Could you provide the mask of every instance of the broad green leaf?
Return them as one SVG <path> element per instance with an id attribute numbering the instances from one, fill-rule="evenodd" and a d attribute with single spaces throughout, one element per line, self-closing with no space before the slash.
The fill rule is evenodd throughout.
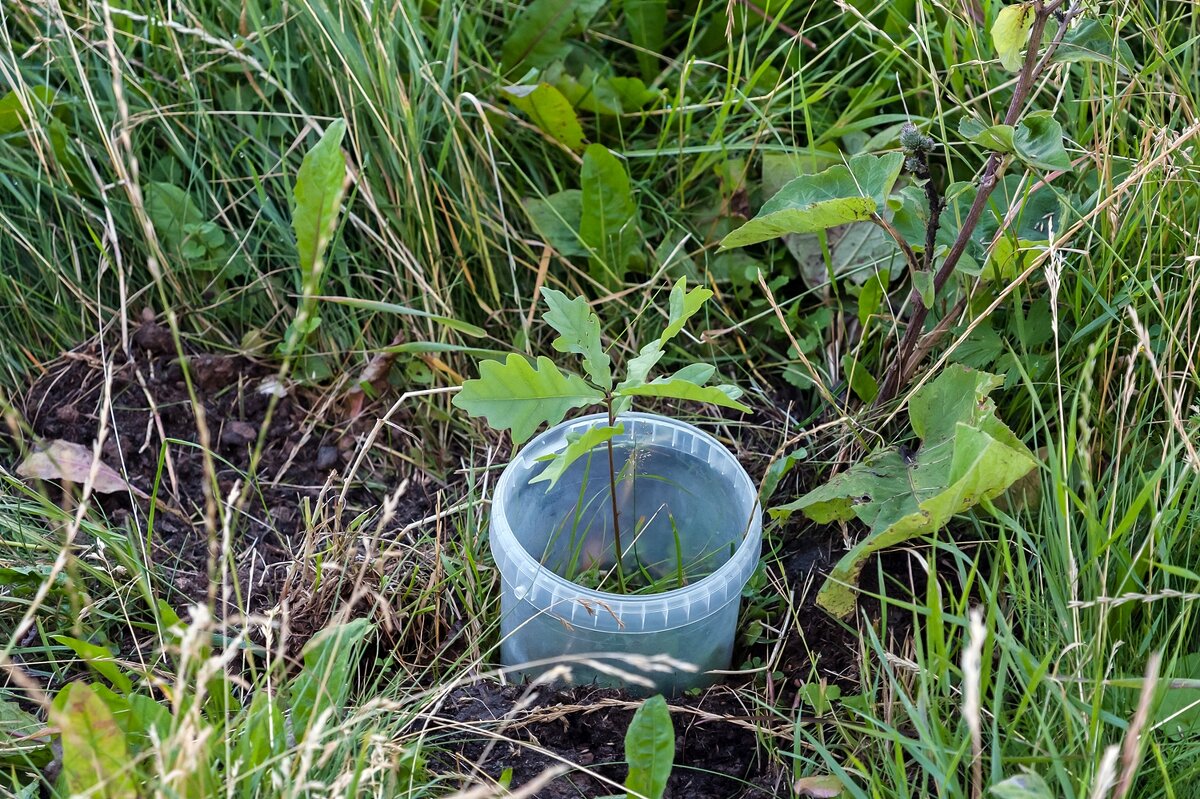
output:
<path id="1" fill-rule="evenodd" d="M 769 465 L 764 476 L 759 499 L 764 502 L 773 496 L 781 481 L 801 459 L 807 457 L 807 450 L 801 447 L 774 461 Z"/>
<path id="2" fill-rule="evenodd" d="M 925 270 L 915 271 L 911 276 L 914 288 L 916 289 L 925 308 L 932 309 L 935 297 L 935 281 L 933 272 Z"/>
<path id="3" fill-rule="evenodd" d="M 1055 799 L 1056 795 L 1036 772 L 1029 771 L 1024 773 L 1012 776 L 990 787 L 988 792 L 998 799 Z"/>
<path id="4" fill-rule="evenodd" d="M 522 203 L 537 233 L 562 256 L 567 257 L 587 256 L 588 252 L 580 239 L 579 230 L 582 213 L 582 192 L 577 189 L 567 189 L 543 198 L 526 198 Z"/>
<path id="5" fill-rule="evenodd" d="M 657 380 L 649 383 L 617 389 L 617 395 L 628 397 L 641 396 L 660 397 L 705 402 L 749 413 L 752 409 L 737 401 L 742 392 L 732 385 L 702 386 L 688 380 L 671 378 Z"/>
<path id="6" fill-rule="evenodd" d="M 584 132 L 571 104 L 558 89 L 546 82 L 533 85 L 508 86 L 500 89 L 511 103 L 525 114 L 541 130 L 555 140 L 576 151 L 582 150 L 585 144 Z"/>
<path id="7" fill-rule="evenodd" d="M 874 377 L 849 354 L 845 354 L 841 361 L 843 370 L 848 384 L 857 397 L 865 403 L 872 403 L 880 390 L 878 384 Z"/>
<path id="8" fill-rule="evenodd" d="M 304 666 L 289 686 L 292 728 L 298 741 L 309 733 L 311 725 L 327 711 L 337 714 L 344 708 L 350 685 L 352 673 L 357 664 L 363 641 L 373 627 L 368 620 L 361 618 L 349 622 L 325 628 L 306 644 L 303 651 Z"/>
<path id="9" fill-rule="evenodd" d="M 608 288 L 618 288 L 623 282 L 630 256 L 637 249 L 636 208 L 632 194 L 630 180 L 624 164 L 604 146 L 592 143 L 585 151 L 581 173 L 581 204 L 580 237 L 591 253 L 589 263 L 592 276 Z"/>
<path id="10" fill-rule="evenodd" d="M 631 359 L 626 365 L 626 379 L 619 384 L 618 388 L 626 388 L 647 382 L 650 372 L 662 357 L 664 353 L 663 344 L 661 339 L 650 341 L 641 348 L 638 355 Z"/>
<path id="11" fill-rule="evenodd" d="M 1153 714 L 1155 726 L 1174 739 L 1194 740 L 1200 733 L 1200 653 L 1195 652 L 1180 656 L 1169 675 L 1164 675 L 1160 682 L 1170 685 L 1160 694 L 1161 699 Z"/>
<path id="12" fill-rule="evenodd" d="M 649 89 L 641 78 L 610 76 L 598 72 L 590 66 L 585 66 L 577 76 L 569 73 L 562 67 L 556 64 L 543 73 L 542 80 L 555 86 L 576 110 L 587 111 L 598 115 L 613 116 L 640 111 L 663 98 L 663 90 Z"/>
<path id="13" fill-rule="evenodd" d="M 126 697 L 129 710 L 129 718 L 128 727 L 131 734 L 136 733 L 147 739 L 153 734 L 157 736 L 160 741 L 165 740 L 170 733 L 174 723 L 170 710 L 164 705 L 147 696 L 139 694 L 131 694 Z"/>
<path id="14" fill-rule="evenodd" d="M 1048 244 L 1047 240 L 1033 241 L 1025 239 L 1014 240 L 1010 235 L 1003 235 L 996 242 L 980 275 L 983 280 L 1005 282 L 1011 280 L 1026 269 L 1031 258 L 1035 257 L 1043 251 Z"/>
<path id="15" fill-rule="evenodd" d="M 614 76 L 606 79 L 607 83 L 612 89 L 620 100 L 622 109 L 627 113 L 633 113 L 644 109 L 659 100 L 663 98 L 663 90 L 648 88 L 644 82 L 638 78 L 623 76 Z"/>
<path id="16" fill-rule="evenodd" d="M 287 749 L 287 726 L 277 698 L 266 691 L 256 691 L 246 714 L 234 732 L 236 749 L 235 762 L 250 770 L 240 780 L 240 794 L 243 799 L 252 799 L 259 795 L 258 788 L 264 778 L 269 775 L 268 764 Z"/>
<path id="17" fill-rule="evenodd" d="M 913 396 L 909 406 L 910 422 L 923 443 L 914 455 L 895 448 L 879 451 L 792 503 L 771 512 L 780 517 L 799 510 L 819 524 L 856 517 L 870 528 L 866 537 L 837 563 L 818 595 L 818 604 L 837 617 L 849 616 L 855 610 L 855 583 L 867 558 L 875 552 L 942 528 L 954 515 L 998 495 L 1038 464 L 1031 452 L 995 415 L 995 404 L 987 395 L 1003 381 L 1001 377 L 954 364 Z"/>
<path id="18" fill-rule="evenodd" d="M 1061 125 L 1053 119 L 1052 112 L 1047 110 L 1027 114 L 1018 125 L 1013 137 L 1013 143 L 1016 154 L 1025 163 L 1032 168 L 1055 170 L 1071 170 L 1071 162 L 1063 146 L 1063 131 Z"/>
<path id="19" fill-rule="evenodd" d="M 0 764 L 15 762 L 25 764 L 27 758 L 43 759 L 36 754 L 48 749 L 50 742 L 49 738 L 34 737 L 36 733 L 44 729 L 46 725 L 30 714 L 23 710 L 15 703 L 0 696 Z"/>
<path id="20" fill-rule="evenodd" d="M 66 686 L 55 698 L 50 713 L 51 721 L 60 729 L 62 752 L 61 758 L 62 778 L 71 795 L 87 795 L 101 799 L 136 799 L 137 791 L 125 736 L 109 708 L 89 684 L 74 682 Z"/>
<path id="21" fill-rule="evenodd" d="M 802 175 L 812 175 L 842 162 L 841 153 L 833 149 L 800 148 L 786 153 L 776 152 L 764 152 L 762 156 L 761 179 L 763 196 L 773 197 L 788 183 Z"/>
<path id="22" fill-rule="evenodd" d="M 340 146 L 346 130 L 345 122 L 339 119 L 330 124 L 319 141 L 303 158 L 293 191 L 294 203 L 292 221 L 297 243 L 301 273 L 314 292 L 323 267 L 323 254 L 337 228 L 339 210 L 345 192 L 346 162 Z"/>
<path id="23" fill-rule="evenodd" d="M 61 635 L 54 635 L 53 639 L 73 650 L 90 668 L 103 677 L 117 690 L 124 694 L 130 694 L 132 690 L 132 682 L 116 663 L 113 654 L 103 647 L 78 639 Z"/>
<path id="24" fill-rule="evenodd" d="M 543 320 L 560 334 L 552 344 L 557 351 L 575 353 L 582 356 L 584 370 L 596 385 L 606 390 L 612 388 L 610 360 L 601 343 L 601 331 L 599 319 L 583 297 L 568 298 L 564 293 L 550 288 L 542 288 L 542 295 L 549 309 L 543 316 Z"/>
<path id="25" fill-rule="evenodd" d="M 216 253 L 225 243 L 224 231 L 207 219 L 188 193 L 179 187 L 163 182 L 152 182 L 145 187 L 144 194 L 145 209 L 163 246 L 169 254 L 191 261 L 200 260 Z"/>
<path id="26" fill-rule="evenodd" d="M 1100 18 L 1085 18 L 1076 23 L 1067 33 L 1053 55 L 1052 61 L 1056 63 L 1097 62 L 1116 66 L 1123 71 L 1128 71 L 1127 66 L 1134 64 L 1134 56 L 1129 45 L 1117 35 L 1112 26 L 1112 17 L 1107 16 Z"/>
<path id="27" fill-rule="evenodd" d="M 552 488 L 573 462 L 592 451 L 597 446 L 624 432 L 623 423 L 614 426 L 602 425 L 593 427 L 577 435 L 568 435 L 568 445 L 564 450 L 548 459 L 548 465 L 538 476 L 530 480 L 530 483 L 549 482 L 548 490 Z"/>
<path id="28" fill-rule="evenodd" d="M 668 707 L 662 695 L 657 695 L 644 701 L 635 713 L 626 732 L 625 743 L 625 752 L 629 770 L 625 786 L 631 797 L 640 797 L 644 799 L 662 799 L 673 765 L 675 753 L 675 734 Z"/>
<path id="29" fill-rule="evenodd" d="M 11 133 L 23 129 L 27 119 L 26 111 L 16 90 L 10 90 L 0 100 L 0 135 Z M 53 105 L 56 95 L 54 91 L 46 86 L 34 86 L 29 89 L 28 100 L 36 111 L 39 104 L 49 107 Z"/>
<path id="30" fill-rule="evenodd" d="M 649 82 L 663 69 L 663 63 L 654 55 L 662 53 L 664 44 L 667 13 L 667 0 L 624 0 L 624 13 L 626 25 L 633 44 L 640 48 L 637 55 L 642 77 Z"/>
<path id="31" fill-rule="evenodd" d="M 603 0 L 533 0 L 518 13 L 501 49 L 501 65 L 503 73 L 508 73 L 520 65 L 526 68 L 543 68 L 562 54 L 565 37 L 582 30 L 603 4 Z"/>
<path id="32" fill-rule="evenodd" d="M 668 323 L 660 337 L 659 342 L 664 345 L 681 331 L 688 320 L 701 309 L 705 302 L 713 296 L 713 292 L 709 289 L 704 287 L 698 287 L 686 292 L 686 277 L 681 277 L 673 287 L 669 297 L 669 310 Z"/>
<path id="33" fill-rule="evenodd" d="M 536 370 L 522 355 L 510 354 L 504 363 L 489 360 L 480 364 L 480 378 L 466 381 L 452 403 L 472 416 L 485 418 L 494 429 L 511 431 L 514 444 L 524 443 L 542 424 L 557 424 L 572 409 L 595 404 L 603 400 L 605 393 L 587 384 L 580 376 L 562 372 L 546 356 L 538 357 Z"/>
<path id="34" fill-rule="evenodd" d="M 722 249 L 745 246 L 792 233 L 812 233 L 847 223 L 865 221 L 882 208 L 902 168 L 904 157 L 902 153 L 891 153 L 882 157 L 866 154 L 855 155 L 847 165 L 837 165 L 815 175 L 802 175 L 784 186 L 776 195 L 766 202 L 754 218 L 725 237 L 721 244 Z"/>
<path id="35" fill-rule="evenodd" d="M 989 126 L 977 119 L 970 117 L 963 117 L 960 121 L 958 129 L 960 134 L 963 138 L 989 150 L 1005 153 L 1010 153 L 1014 151 L 1014 137 L 1015 129 L 1011 125 L 998 124 Z"/>
<path id="36" fill-rule="evenodd" d="M 1026 46 L 1035 15 L 1032 2 L 1026 2 L 1004 7 L 1000 11 L 991 29 L 992 40 L 1002 66 L 1009 71 L 1018 71 L 1022 64 L 1021 52 Z"/>
<path id="37" fill-rule="evenodd" d="M 335 303 L 371 312 L 413 316 L 427 319 L 473 337 L 484 337 L 488 333 L 483 329 L 467 322 L 388 302 L 348 297 L 318 295 L 312 298 L 319 301 Z"/>
<path id="38" fill-rule="evenodd" d="M 889 270 L 884 270 L 872 275 L 863 285 L 858 298 L 858 316 L 860 325 L 866 326 L 870 318 L 874 316 L 880 307 L 886 294 L 890 279 Z"/>

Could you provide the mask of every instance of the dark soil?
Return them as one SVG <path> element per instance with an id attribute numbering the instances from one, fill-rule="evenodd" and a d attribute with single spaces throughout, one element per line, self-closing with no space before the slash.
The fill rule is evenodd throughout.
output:
<path id="1" fill-rule="evenodd" d="M 588 687 L 560 690 L 483 683 L 454 690 L 441 709 L 441 716 L 457 725 L 469 725 L 489 734 L 456 732 L 432 742 L 447 747 L 432 767 L 477 779 L 479 771 L 496 778 L 511 768 L 511 786 L 515 788 L 564 763 L 579 766 L 538 791 L 539 799 L 594 797 L 620 793 L 627 769 L 624 763 L 624 737 L 637 702 L 621 691 Z M 779 720 L 758 717 L 731 690 L 718 688 L 698 697 L 685 697 L 671 702 L 676 739 L 675 763 L 665 797 L 720 797 L 724 799 L 759 799 L 790 795 L 784 768 L 759 748 L 755 729 Z M 520 702 L 528 693 L 531 702 Z"/>
<path id="2" fill-rule="evenodd" d="M 317 419 L 314 407 L 320 399 L 292 383 L 273 411 L 255 475 L 247 475 L 253 449 L 266 420 L 275 368 L 235 355 L 190 354 L 186 362 L 207 425 L 216 477 L 214 501 L 225 504 L 236 484 L 253 486 L 246 501 L 236 512 L 231 541 L 245 610 L 259 612 L 275 606 L 305 534 L 301 503 L 315 504 L 332 473 L 346 470 L 357 436 L 375 420 Z M 175 600 L 204 601 L 210 591 L 210 535 L 206 520 L 207 477 L 196 416 L 181 363 L 165 329 L 147 321 L 135 332 L 133 360 L 109 353 L 112 384 L 103 459 L 143 493 L 160 498 L 151 536 L 152 554 L 180 594 Z M 106 365 L 95 349 L 82 349 L 59 358 L 29 389 L 22 410 L 36 440 L 61 439 L 91 447 L 100 428 Z M 430 507 L 423 476 L 401 463 L 377 493 L 356 486 L 344 514 L 379 506 L 384 495 L 407 477 L 412 479 L 391 523 L 398 527 L 428 514 Z M 145 530 L 149 502 L 131 503 L 127 494 L 95 495 L 94 500 L 115 524 L 132 523 L 133 529 Z M 164 443 L 175 475 L 159 463 Z M 330 505 L 341 489 L 338 480 L 324 501 Z"/>
<path id="3" fill-rule="evenodd" d="M 790 796 L 790 765 L 770 749 L 790 746 L 790 719 L 803 712 L 800 688 L 819 679 L 853 693 L 858 685 L 859 631 L 833 619 L 812 604 L 819 581 L 845 550 L 842 531 L 803 523 L 797 516 L 786 528 L 770 530 L 775 554 L 768 566 L 793 595 L 776 604 L 771 626 L 784 631 L 784 642 L 766 640 L 740 646 L 733 665 L 779 653 L 774 670 L 671 701 L 676 733 L 676 764 L 666 796 L 730 799 Z M 538 792 L 537 797 L 595 797 L 618 793 L 625 777 L 624 735 L 638 699 L 623 691 L 590 687 L 535 690 L 527 704 L 528 687 L 482 683 L 454 690 L 429 723 L 433 770 L 472 781 L 485 774 L 497 780 L 509 768 L 514 789 L 564 762 L 575 768 Z M 162 329 L 148 322 L 139 329 L 134 361 L 113 365 L 112 404 L 103 459 L 143 492 L 154 493 L 162 443 L 167 439 L 177 482 L 162 471 L 158 495 L 183 514 L 156 513 L 152 552 L 184 598 L 204 601 L 209 591 L 209 536 L 205 526 L 205 468 L 200 448 L 175 442 L 199 442 L 199 432 L 180 363 Z M 318 398 L 292 387 L 275 407 L 248 503 L 239 510 L 233 544 L 237 573 L 252 612 L 275 606 L 303 543 L 302 502 L 315 503 L 332 472 L 345 469 L 360 427 L 345 418 L 313 425 Z M 261 390 L 276 370 L 240 356 L 194 354 L 187 363 L 210 430 L 220 501 L 225 501 L 236 481 L 246 482 L 251 450 L 264 424 L 270 397 Z M 66 440 L 90 446 L 98 431 L 106 369 L 97 352 L 81 351 L 63 358 L 31 388 L 24 404 L 25 416 L 37 438 Z M 742 424 L 722 425 L 719 436 L 733 448 L 756 480 L 762 476 L 784 428 L 780 405 L 761 410 Z M 407 477 L 413 482 L 392 523 L 399 527 L 430 512 L 426 479 L 406 465 L 378 480 L 391 488 Z M 143 525 L 147 504 L 131 505 L 127 496 L 107 495 L 95 499 L 116 522 L 135 514 Z M 359 487 L 350 499 L 357 507 L 377 507 L 384 496 Z M 888 574 L 908 575 L 908 554 L 885 555 Z M 806 489 L 799 469 L 780 486 L 792 496 Z M 783 716 L 765 713 L 744 699 L 751 694 L 766 698 Z M 890 617 L 884 640 L 906 637 L 911 630 Z M 860 605 L 869 623 L 879 618 L 879 605 L 864 598 Z M 789 602 L 798 609 L 801 629 L 784 615 Z M 322 621 L 311 614 L 312 630 L 292 630 L 302 641 Z M 864 589 L 874 590 L 872 567 L 864 570 Z"/>

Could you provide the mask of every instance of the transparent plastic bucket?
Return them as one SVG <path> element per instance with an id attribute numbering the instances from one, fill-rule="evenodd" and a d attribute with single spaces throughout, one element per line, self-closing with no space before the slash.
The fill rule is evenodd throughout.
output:
<path id="1" fill-rule="evenodd" d="M 489 541 L 502 578 L 501 662 L 520 668 L 517 673 L 532 678 L 561 663 L 569 668 L 572 682 L 622 686 L 672 693 L 713 683 L 718 676 L 708 672 L 730 668 L 742 590 L 760 557 L 762 522 L 756 487 L 734 456 L 713 437 L 691 425 L 651 414 L 629 413 L 618 417 L 624 431 L 613 438 L 625 573 L 642 580 L 648 593 L 631 595 L 594 590 L 572 581 L 589 565 L 596 572 L 613 573 L 612 496 L 607 448 L 602 444 L 570 466 L 551 490 L 548 482 L 530 482 L 546 468 L 545 457 L 566 448 L 569 436 L 608 422 L 603 413 L 560 423 L 529 442 L 506 467 L 494 491 Z M 693 666 L 695 671 L 648 665 L 640 656 L 665 655 Z M 622 671 L 651 681 L 653 688 L 622 678 Z"/>

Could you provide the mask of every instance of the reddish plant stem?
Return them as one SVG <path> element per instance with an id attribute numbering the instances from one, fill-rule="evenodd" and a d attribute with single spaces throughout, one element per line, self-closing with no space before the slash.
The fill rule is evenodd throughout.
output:
<path id="1" fill-rule="evenodd" d="M 1070 22 L 1081 7 L 1076 1 L 1064 17 L 1057 34 L 1039 62 L 1039 46 L 1050 18 L 1066 1 L 1056 0 L 1047 4 L 1036 2 L 1034 8 L 1035 18 L 1030 32 L 1028 49 L 1003 124 L 1015 125 L 1024 107 L 1034 83 L 1048 65 Z M 997 183 L 1004 158 L 1001 153 L 992 152 L 987 161 L 973 202 L 955 240 L 934 277 L 934 296 L 938 294 L 948 281 L 965 250 Z M 891 400 L 909 380 L 920 361 L 914 356 L 929 310 L 924 305 L 915 286 L 909 295 L 909 304 L 913 311 L 896 356 L 882 384 L 875 402 L 876 407 Z M 931 209 L 931 225 L 935 218 Z M 930 257 L 928 247 L 926 257 Z"/>
<path id="2" fill-rule="evenodd" d="M 622 594 L 626 593 L 626 587 L 623 570 L 623 549 L 621 543 L 619 516 L 619 511 L 617 499 L 615 459 L 611 435 L 607 440 L 607 449 L 609 468 L 611 506 L 613 520 L 614 542 L 616 558 L 615 567 L 619 590 Z M 606 399 L 609 427 L 615 427 L 615 416 L 613 406 L 613 398 L 610 394 Z"/>

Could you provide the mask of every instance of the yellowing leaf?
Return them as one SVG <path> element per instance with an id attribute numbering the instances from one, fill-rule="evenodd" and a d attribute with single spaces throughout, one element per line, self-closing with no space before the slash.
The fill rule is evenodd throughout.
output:
<path id="1" fill-rule="evenodd" d="M 93 451 L 88 447 L 62 440 L 53 440 L 43 449 L 31 453 L 16 467 L 16 473 L 23 478 L 63 481 L 81 485 L 85 483 L 93 464 Z M 93 490 L 99 493 L 118 493 L 131 491 L 139 496 L 145 497 L 144 493 L 132 487 L 114 470 L 102 462 L 97 462 Z"/>
<path id="2" fill-rule="evenodd" d="M 1010 71 L 1018 71 L 1022 66 L 1021 52 L 1027 44 L 1035 13 L 1031 3 L 1026 2 L 1005 7 L 1001 9 L 991 29 L 993 44 L 1003 67 Z"/>
<path id="3" fill-rule="evenodd" d="M 837 563 L 817 596 L 818 604 L 835 616 L 844 617 L 853 613 L 856 604 L 854 587 L 866 559 L 874 552 L 940 529 L 955 515 L 984 500 L 996 497 L 1038 464 L 1033 454 L 995 414 L 995 403 L 986 396 L 1004 380 L 998 376 L 954 364 L 912 397 L 908 411 L 914 432 L 924 441 L 915 454 L 893 448 L 879 451 L 794 502 L 771 512 L 781 517 L 799 509 L 819 524 L 856 517 L 870 528 L 866 537 Z"/>
<path id="4" fill-rule="evenodd" d="M 109 708 L 90 685 L 75 681 L 62 690 L 54 700 L 50 715 L 51 720 L 61 731 L 62 753 L 62 776 L 71 795 L 87 795 L 101 799 L 135 799 L 137 793 L 125 736 Z"/>
<path id="5" fill-rule="evenodd" d="M 538 357 L 536 370 L 522 355 L 510 354 L 505 362 L 485 361 L 480 365 L 480 378 L 466 381 L 452 403 L 472 416 L 483 416 L 494 429 L 511 429 L 514 444 L 524 443 L 543 423 L 557 424 L 571 409 L 599 403 L 605 395 L 576 375 L 562 372 L 546 356 Z"/>
<path id="6" fill-rule="evenodd" d="M 815 799 L 834 799 L 843 795 L 843 784 L 837 777 L 825 775 L 799 778 L 794 782 L 794 790 L 799 797 L 811 797 Z"/>
<path id="7" fill-rule="evenodd" d="M 546 83 L 534 85 L 509 86 L 501 90 L 509 101 L 526 115 L 541 130 L 555 140 L 576 151 L 582 150 L 585 144 L 584 132 L 571 104 L 557 88 Z"/>

